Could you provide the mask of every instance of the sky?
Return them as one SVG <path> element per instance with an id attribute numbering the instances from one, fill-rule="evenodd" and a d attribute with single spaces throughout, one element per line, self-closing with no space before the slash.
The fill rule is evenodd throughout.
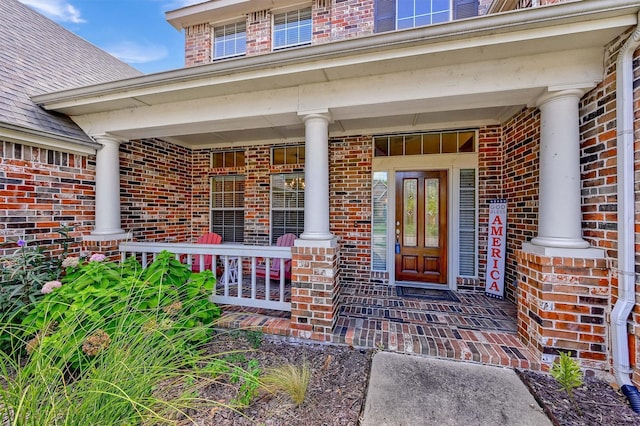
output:
<path id="1" fill-rule="evenodd" d="M 200 3 L 205 0 L 19 0 L 74 33 L 141 71 L 148 74 L 184 67 L 184 33 L 177 30 L 166 21 L 165 12 L 183 7 L 191 4 Z"/>

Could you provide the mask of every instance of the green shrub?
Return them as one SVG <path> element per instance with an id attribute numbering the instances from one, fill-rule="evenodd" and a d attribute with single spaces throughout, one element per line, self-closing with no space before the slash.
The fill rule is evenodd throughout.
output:
<path id="1" fill-rule="evenodd" d="M 13 254 L 0 258 L 0 311 L 3 315 L 5 323 L 4 332 L 0 334 L 0 351 L 7 353 L 13 352 L 15 347 L 15 325 L 20 324 L 31 307 L 44 296 L 42 290 L 48 285 L 57 285 L 58 281 L 64 272 L 63 261 L 67 254 L 68 248 L 68 236 L 69 228 L 64 227 L 57 231 L 64 237 L 62 256 L 54 257 L 47 255 L 43 249 L 37 245 L 31 246 L 24 240 L 20 239 L 15 243 L 6 243 L 2 245 L 15 244 L 18 248 Z"/>
<path id="2" fill-rule="evenodd" d="M 32 345 L 42 345 L 55 348 L 57 356 L 66 360 L 72 368 L 79 368 L 81 363 L 87 362 L 87 354 L 82 351 L 82 345 L 86 340 L 90 331 L 100 329 L 110 336 L 137 328 L 143 330 L 158 330 L 164 335 L 172 335 L 184 329 L 191 330 L 183 343 L 199 343 L 208 339 L 208 331 L 198 326 L 211 324 L 220 314 L 219 308 L 208 301 L 208 297 L 212 291 L 216 279 L 210 270 L 195 275 L 169 252 L 161 252 L 145 270 L 132 256 L 120 265 L 112 262 L 91 261 L 72 270 L 62 280 L 63 285 L 45 296 L 28 314 L 22 321 L 24 338 L 31 338 Z"/>
<path id="3" fill-rule="evenodd" d="M 189 409 L 217 403 L 201 399 L 198 389 L 217 379 L 207 367 L 216 358 L 205 355 L 201 348 L 207 340 L 214 321 L 219 315 L 219 308 L 207 301 L 216 280 L 210 271 L 194 275 L 171 254 L 163 251 L 146 270 L 135 259 L 129 258 L 121 266 L 110 262 L 92 261 L 69 269 L 59 288 L 55 288 L 38 301 L 22 322 L 19 337 L 29 353 L 26 357 L 0 353 L 0 369 L 4 382 L 0 388 L 0 421 L 18 425 L 173 424 L 178 419 L 188 419 Z"/>

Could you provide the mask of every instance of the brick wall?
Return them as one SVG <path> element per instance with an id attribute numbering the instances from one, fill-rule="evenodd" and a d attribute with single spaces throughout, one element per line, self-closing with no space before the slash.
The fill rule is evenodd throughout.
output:
<path id="1" fill-rule="evenodd" d="M 540 127 L 540 115 L 538 109 L 531 108 L 523 110 L 503 124 L 504 150 L 503 193 L 508 202 L 507 231 L 507 258 L 505 264 L 505 276 L 506 292 L 508 299 L 515 302 L 516 298 L 514 283 L 517 279 L 516 251 L 520 249 L 523 243 L 529 241 L 537 235 L 539 163 Z"/>
<path id="2" fill-rule="evenodd" d="M 372 181 L 372 165 L 373 153 L 371 136 L 354 137 L 330 139 L 329 167 L 330 231 L 338 237 L 341 244 L 340 258 L 341 280 L 350 283 L 369 283 L 371 275 L 371 225 L 372 203 L 371 187 Z"/>
<path id="3" fill-rule="evenodd" d="M 80 254 L 81 248 L 81 235 L 86 234 L 93 229 L 95 216 L 94 212 L 95 176 L 95 156 L 66 153 L 43 148 L 38 148 L 0 140 L 0 244 L 14 242 L 23 237 L 30 246 L 39 245 L 52 255 L 59 255 L 62 251 L 63 236 L 55 231 L 65 224 L 71 228 L 69 247 L 70 252 Z M 17 246 L 10 244 L 5 247 L 0 246 L 0 256 L 12 251 Z"/>
<path id="4" fill-rule="evenodd" d="M 206 24 L 199 24 L 185 29 L 185 67 L 203 64 L 210 63 L 212 58 L 212 35 L 210 25 Z"/>
<path id="5" fill-rule="evenodd" d="M 266 53 L 270 52 L 272 47 L 271 31 L 272 13 L 268 10 L 262 10 L 248 14 L 246 37 L 246 55 L 248 56 Z"/>
<path id="6" fill-rule="evenodd" d="M 374 0 L 335 0 L 331 20 L 331 37 L 333 41 L 356 37 L 364 35 L 372 34 L 374 29 Z"/>
<path id="7" fill-rule="evenodd" d="M 629 35 L 628 31 L 607 46 L 604 60 L 605 74 L 601 83 L 583 97 L 580 104 L 581 162 L 583 227 L 585 237 L 592 245 L 604 249 L 611 268 L 610 287 L 610 298 L 607 310 L 611 312 L 618 296 L 617 259 L 617 162 L 616 135 L 619 130 L 616 125 L 616 60 L 620 48 Z M 640 297 L 640 285 L 636 276 L 636 305 L 630 317 L 630 361 L 633 368 L 633 382 L 640 385 Z M 633 65 L 635 79 L 633 85 L 634 89 L 635 173 L 635 181 L 640 183 L 640 93 L 640 49 L 635 52 Z M 640 226 L 640 206 L 638 202 L 640 198 L 640 188 L 636 183 L 636 243 L 635 247 L 636 259 L 636 274 L 640 271 L 640 247 L 638 233 Z"/>
<path id="8" fill-rule="evenodd" d="M 192 239 L 191 230 L 191 150 L 160 140 L 146 139 L 124 142 L 120 147 L 121 201 L 121 219 L 123 230 L 132 231 L 134 240 L 143 241 L 183 242 Z"/>
<path id="9" fill-rule="evenodd" d="M 332 0 L 315 0 L 312 9 L 312 44 L 317 44 L 331 41 L 332 15 Z"/>

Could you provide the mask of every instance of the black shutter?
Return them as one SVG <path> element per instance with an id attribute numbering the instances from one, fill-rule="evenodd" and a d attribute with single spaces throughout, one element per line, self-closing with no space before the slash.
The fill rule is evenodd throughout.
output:
<path id="1" fill-rule="evenodd" d="M 478 16 L 478 0 L 454 0 L 454 19 L 460 19 Z"/>
<path id="2" fill-rule="evenodd" d="M 376 0 L 374 12 L 375 14 L 375 22 L 374 33 L 392 31 L 396 29 L 396 0 Z"/>

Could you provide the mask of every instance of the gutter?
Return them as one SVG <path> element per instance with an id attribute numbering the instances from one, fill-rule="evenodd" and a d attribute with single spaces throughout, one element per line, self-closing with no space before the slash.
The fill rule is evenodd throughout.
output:
<path id="1" fill-rule="evenodd" d="M 618 202 L 618 299 L 612 311 L 612 345 L 613 365 L 615 377 L 623 392 L 628 397 L 634 412 L 640 412 L 640 395 L 629 377 L 632 372 L 629 356 L 627 320 L 635 304 L 635 241 L 634 144 L 633 53 L 640 45 L 640 12 L 636 27 L 619 52 L 616 65 L 617 81 L 616 107 L 617 137 Z"/>
<path id="2" fill-rule="evenodd" d="M 30 99 L 47 109 L 47 104 L 86 99 L 121 93 L 126 97 L 135 96 L 135 91 L 148 88 L 163 87 L 165 92 L 168 84 L 175 84 L 202 81 L 201 85 L 209 84 L 211 78 L 223 75 L 301 64 L 317 64 L 322 60 L 329 60 L 383 52 L 394 49 L 431 44 L 448 41 L 465 40 L 484 35 L 494 35 L 517 31 L 530 30 L 552 25 L 560 26 L 575 23 L 638 12 L 638 0 L 584 0 L 478 17 L 418 28 L 370 35 L 341 41 L 284 50 L 263 55 L 251 56 L 152 74 L 106 83 L 34 96 Z"/>

